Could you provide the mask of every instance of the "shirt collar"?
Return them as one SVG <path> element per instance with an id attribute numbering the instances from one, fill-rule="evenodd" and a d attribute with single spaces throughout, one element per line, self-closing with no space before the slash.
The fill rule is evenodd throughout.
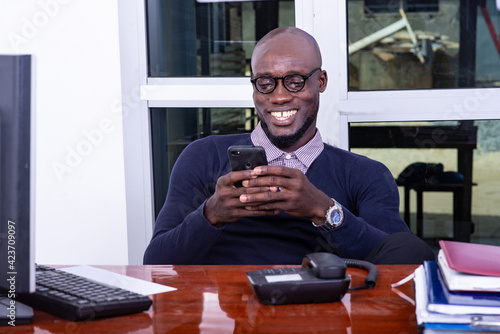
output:
<path id="1" fill-rule="evenodd" d="M 299 161 L 303 163 L 308 169 L 314 161 L 320 154 L 325 147 L 318 129 L 316 129 L 316 134 L 309 142 L 295 151 L 289 153 L 294 153 Z M 268 162 L 272 161 L 286 154 L 286 153 L 275 146 L 269 139 L 262 128 L 260 121 L 253 131 L 252 130 L 251 137 L 252 143 L 257 146 L 261 146 L 265 149 Z"/>

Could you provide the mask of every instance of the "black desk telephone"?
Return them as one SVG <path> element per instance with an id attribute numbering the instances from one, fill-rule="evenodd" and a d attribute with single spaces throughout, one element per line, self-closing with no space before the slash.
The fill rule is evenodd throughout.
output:
<path id="1" fill-rule="evenodd" d="M 346 259 L 342 259 L 332 253 L 320 252 L 309 254 L 304 257 L 301 268 L 276 268 L 247 272 L 247 277 L 253 289 L 261 303 L 275 305 L 332 302 L 340 301 L 348 290 L 351 280 L 350 276 L 346 274 L 346 266 L 361 268 L 370 271 L 365 281 L 365 286 L 350 289 L 374 288 L 378 269 L 372 264 L 365 261 Z"/>

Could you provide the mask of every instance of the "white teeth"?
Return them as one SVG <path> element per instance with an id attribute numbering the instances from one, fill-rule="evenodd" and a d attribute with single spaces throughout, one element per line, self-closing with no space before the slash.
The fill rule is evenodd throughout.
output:
<path id="1" fill-rule="evenodd" d="M 271 115 L 278 120 L 282 121 L 287 119 L 291 117 L 297 113 L 297 110 L 289 110 L 291 111 L 275 112 L 271 112 Z"/>

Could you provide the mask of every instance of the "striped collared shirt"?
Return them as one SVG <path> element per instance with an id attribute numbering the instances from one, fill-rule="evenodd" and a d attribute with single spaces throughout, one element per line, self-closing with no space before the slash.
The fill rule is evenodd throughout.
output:
<path id="1" fill-rule="evenodd" d="M 305 174 L 314 161 L 320 154 L 325 147 L 318 129 L 316 132 L 315 136 L 307 143 L 296 151 L 290 152 L 284 152 L 272 144 L 259 123 L 256 128 L 252 131 L 251 136 L 252 143 L 256 146 L 260 146 L 264 147 L 269 165 L 279 165 L 299 169 Z"/>

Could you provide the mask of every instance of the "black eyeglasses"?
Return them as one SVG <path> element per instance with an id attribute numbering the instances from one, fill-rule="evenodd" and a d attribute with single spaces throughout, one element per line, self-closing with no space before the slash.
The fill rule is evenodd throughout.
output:
<path id="1" fill-rule="evenodd" d="M 259 92 L 263 94 L 268 94 L 272 93 L 275 89 L 277 85 L 277 80 L 281 79 L 285 88 L 291 92 L 299 92 L 304 88 L 306 80 L 312 76 L 315 73 L 322 69 L 317 67 L 314 71 L 307 75 L 293 74 L 281 77 L 261 76 L 257 78 L 251 79 L 252 83 Z"/>

